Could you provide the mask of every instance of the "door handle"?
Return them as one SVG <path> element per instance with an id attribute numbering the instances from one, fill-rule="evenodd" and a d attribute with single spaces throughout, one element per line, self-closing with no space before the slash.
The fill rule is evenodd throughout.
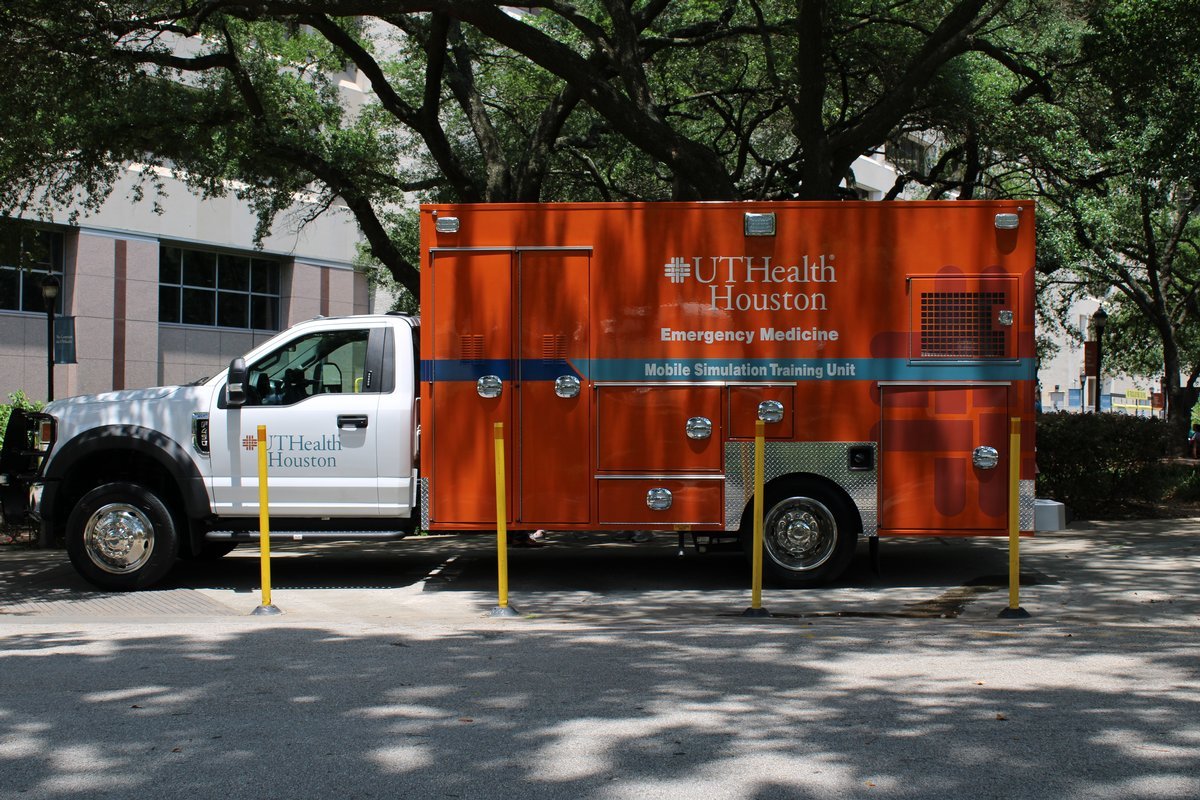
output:
<path id="1" fill-rule="evenodd" d="M 365 415 L 337 415 L 337 422 L 338 428 L 343 430 L 360 429 L 364 429 L 368 427 L 368 417 Z"/>
<path id="2" fill-rule="evenodd" d="M 989 446 L 981 446 L 974 449 L 972 459 L 974 466 L 982 470 L 994 469 L 999 464 L 999 453 L 997 449 Z"/>

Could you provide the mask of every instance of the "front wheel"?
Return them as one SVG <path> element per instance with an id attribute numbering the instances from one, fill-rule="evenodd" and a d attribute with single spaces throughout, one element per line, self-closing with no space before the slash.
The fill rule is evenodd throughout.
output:
<path id="1" fill-rule="evenodd" d="M 126 482 L 103 484 L 85 494 L 70 513 L 67 523 L 66 542 L 69 558 L 78 572 L 91 583 L 105 590 L 127 591 L 145 588 L 159 581 L 169 572 L 179 552 L 178 528 L 170 509 L 153 491 L 140 485 Z"/>
<path id="2" fill-rule="evenodd" d="M 807 588 L 825 585 L 837 579 L 845 570 L 853 556 L 858 533 L 854 514 L 846 500 L 834 491 L 817 484 L 807 483 L 787 486 L 768 492 L 765 498 L 766 511 L 763 524 L 764 568 L 774 583 L 793 588 Z M 752 554 L 753 506 L 748 510 L 742 527 L 741 541 L 748 557 Z"/>

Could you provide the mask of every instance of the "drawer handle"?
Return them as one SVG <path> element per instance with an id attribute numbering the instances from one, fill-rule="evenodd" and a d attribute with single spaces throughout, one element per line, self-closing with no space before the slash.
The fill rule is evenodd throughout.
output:
<path id="1" fill-rule="evenodd" d="M 688 438 L 695 440 L 700 440 L 707 439 L 711 436 L 712 430 L 712 421 L 705 417 L 691 417 L 686 424 L 686 434 Z"/>
<path id="2" fill-rule="evenodd" d="M 648 491 L 646 501 L 648 508 L 654 511 L 662 511 L 669 510 L 672 505 L 673 497 L 671 491 L 665 488 L 653 488 Z"/>
<path id="3" fill-rule="evenodd" d="M 758 418 L 765 423 L 772 424 L 781 422 L 784 415 L 784 407 L 782 402 L 774 400 L 767 400 L 760 403 L 758 407 Z"/>

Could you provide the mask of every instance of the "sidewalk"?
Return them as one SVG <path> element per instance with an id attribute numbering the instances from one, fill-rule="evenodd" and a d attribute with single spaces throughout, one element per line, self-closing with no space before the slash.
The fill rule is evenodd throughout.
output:
<path id="1" fill-rule="evenodd" d="M 287 612 L 281 617 L 248 617 L 257 602 L 257 561 L 247 552 L 222 563 L 185 568 L 161 591 L 115 596 L 88 592 L 57 553 L 4 549 L 0 556 L 4 593 L 0 611 L 0 796 L 38 800 L 125 798 L 141 794 L 165 800 L 242 797 L 328 798 L 425 797 L 620 800 L 696 797 L 714 800 L 905 798 L 1172 798 L 1200 796 L 1200 519 L 1103 525 L 1025 541 L 1023 605 L 1035 615 L 1027 622 L 996 619 L 1008 596 L 997 580 L 1007 561 L 1002 543 L 961 540 L 883 543 L 884 577 L 872 576 L 861 553 L 840 586 L 811 592 L 766 591 L 764 605 L 781 616 L 759 622 L 738 617 L 749 600 L 739 555 L 675 559 L 672 540 L 645 545 L 563 544 L 511 553 L 513 602 L 526 616 L 492 620 L 495 572 L 485 536 L 454 542 L 417 539 L 367 553 L 362 547 L 280 548 L 274 601 Z"/>

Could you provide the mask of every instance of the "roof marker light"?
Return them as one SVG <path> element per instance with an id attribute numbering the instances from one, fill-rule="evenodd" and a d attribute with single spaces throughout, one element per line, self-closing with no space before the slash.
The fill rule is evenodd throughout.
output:
<path id="1" fill-rule="evenodd" d="M 774 212 L 760 213 L 747 212 L 744 216 L 744 232 L 745 236 L 774 236 L 776 233 L 776 220 Z"/>

